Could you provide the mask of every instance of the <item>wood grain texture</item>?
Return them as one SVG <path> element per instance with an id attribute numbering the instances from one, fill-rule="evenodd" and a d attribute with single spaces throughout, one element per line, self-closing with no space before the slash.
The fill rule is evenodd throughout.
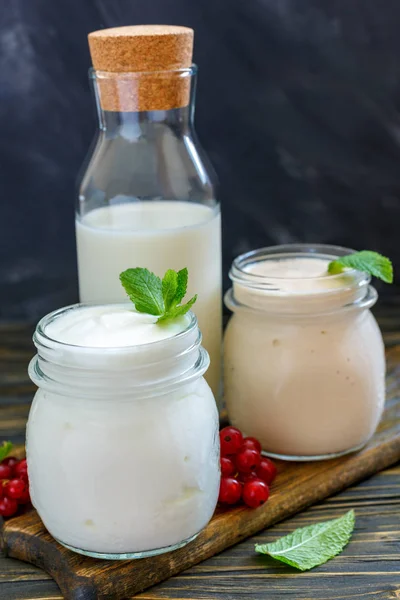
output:
<path id="1" fill-rule="evenodd" d="M 144 600 L 178 599 L 197 600 L 226 600 L 254 599 L 279 600 L 286 598 L 297 600 L 353 600 L 362 598 L 399 600 L 400 596 L 400 467 L 387 470 L 293 518 L 271 528 L 193 567 L 137 596 Z M 356 509 L 357 521 L 353 539 L 342 555 L 310 572 L 302 574 L 254 553 L 254 543 L 270 541 L 304 524 L 339 516 L 350 508 Z M 11 439 L 16 443 L 23 442 L 26 417 L 34 390 L 26 372 L 28 362 L 35 351 L 31 341 L 32 327 L 24 324 L 0 324 L 0 439 Z M 64 597 L 56 584 L 46 572 L 30 564 L 0 555 L 0 600 L 60 600 Z M 393 421 L 400 418 L 398 404 L 399 391 L 397 381 L 400 376 L 399 368 L 395 366 L 400 356 L 398 348 L 389 351 L 388 397 L 388 414 Z M 384 331 L 385 342 L 389 347 L 400 343 L 400 323 L 398 307 L 394 306 L 379 314 L 379 322 Z M 292 496 L 301 496 L 302 492 L 296 485 L 297 475 L 292 478 Z M 273 497 L 278 501 L 282 480 L 277 482 Z M 112 590 L 106 597 L 112 600 L 117 598 Z M 133 597 L 133 590 L 127 589 L 127 598 Z M 379 434 L 385 438 L 385 424 Z"/>
<path id="2" fill-rule="evenodd" d="M 400 468 L 395 468 L 378 475 L 358 486 L 264 532 L 220 555 L 216 556 L 176 577 L 137 596 L 141 600 L 181 599 L 280 600 L 286 598 L 294 600 L 357 600 L 370 598 L 374 600 L 394 600 L 400 598 L 400 521 L 398 517 L 400 506 L 399 488 L 400 484 Z M 273 541 L 299 527 L 344 514 L 350 507 L 356 510 L 356 527 L 350 543 L 338 557 L 309 572 L 299 573 L 290 567 L 254 553 L 254 543 L 264 543 Z"/>
<path id="3" fill-rule="evenodd" d="M 265 531 L 137 596 L 138 600 L 280 600 L 359 600 L 363 598 L 374 600 L 397 600 L 400 596 L 400 579 L 399 575 L 400 553 L 400 465 L 376 475 L 364 482 L 343 492 L 288 520 Z M 254 553 L 254 543 L 270 542 L 296 528 L 321 520 L 338 517 L 351 508 L 356 510 L 356 527 L 350 543 L 339 557 L 307 573 L 299 573 L 289 567 Z M 0 600 L 62 600 L 63 596 L 55 582 L 43 571 L 29 564 L 0 556 Z"/>
<path id="4" fill-rule="evenodd" d="M 254 534 L 359 481 L 400 460 L 400 347 L 396 346 L 388 351 L 387 403 L 385 413 L 378 432 L 367 446 L 360 452 L 344 457 L 324 462 L 310 463 L 278 463 L 279 475 L 273 488 L 271 497 L 267 504 L 255 511 L 242 507 L 226 510 L 219 509 L 208 526 L 195 541 L 180 550 L 154 558 L 119 562 L 93 560 L 70 552 L 56 543 L 46 531 L 35 511 L 7 521 L 2 530 L 3 545 L 7 555 L 32 563 L 42 568 L 56 580 L 66 600 L 119 599 L 126 598 L 168 578 L 212 556 Z"/>

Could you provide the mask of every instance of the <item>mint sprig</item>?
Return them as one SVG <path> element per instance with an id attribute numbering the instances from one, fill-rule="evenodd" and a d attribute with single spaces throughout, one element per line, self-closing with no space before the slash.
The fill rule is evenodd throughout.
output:
<path id="1" fill-rule="evenodd" d="M 13 448 L 13 444 L 9 441 L 3 441 L 2 447 L 1 445 L 0 448 L 0 462 L 6 458 L 9 454 Z"/>
<path id="2" fill-rule="evenodd" d="M 355 525 L 355 510 L 351 510 L 339 518 L 297 529 L 292 533 L 283 537 L 272 543 L 255 546 L 255 550 L 303 571 L 309 570 L 326 562 L 341 552 L 349 541 Z"/>
<path id="3" fill-rule="evenodd" d="M 161 315 L 164 311 L 164 303 L 161 279 L 145 268 L 133 268 L 127 270 L 120 274 L 120 279 L 122 284 L 130 299 L 135 305 L 137 311 L 147 313 L 153 315 Z"/>
<path id="4" fill-rule="evenodd" d="M 337 259 L 329 263 L 328 268 L 328 272 L 331 274 L 335 274 L 342 273 L 346 268 L 350 268 L 365 272 L 382 280 L 387 283 L 393 283 L 393 267 L 391 261 L 386 257 L 374 251 L 363 250 Z"/>
<path id="5" fill-rule="evenodd" d="M 185 268 L 177 272 L 171 269 L 167 270 L 162 280 L 147 269 L 138 267 L 125 270 L 120 275 L 120 280 L 125 290 L 138 312 L 146 313 L 159 317 L 156 323 L 161 322 L 184 315 L 190 309 L 197 299 L 197 294 L 184 304 L 180 304 L 186 294 L 188 279 L 188 270 Z"/>

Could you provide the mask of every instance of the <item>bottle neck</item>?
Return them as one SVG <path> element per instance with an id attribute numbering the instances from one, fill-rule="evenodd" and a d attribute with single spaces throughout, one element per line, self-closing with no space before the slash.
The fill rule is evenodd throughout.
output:
<path id="1" fill-rule="evenodd" d="M 191 106 L 163 111 L 121 112 L 105 111 L 98 105 L 99 128 L 104 133 L 107 138 L 119 137 L 120 136 L 127 139 L 136 140 L 142 138 L 150 139 L 158 135 L 159 130 L 167 128 L 171 130 L 178 136 L 190 131 L 193 123 L 193 110 Z"/>
<path id="2" fill-rule="evenodd" d="M 125 72 L 115 73 L 90 70 L 89 75 L 93 88 L 99 119 L 100 129 L 110 135 L 122 135 L 127 138 L 144 137 L 151 136 L 153 131 L 162 128 L 169 128 L 179 132 L 187 130 L 191 127 L 194 116 L 194 111 L 197 67 L 193 64 L 191 68 L 170 71 L 150 72 Z"/>

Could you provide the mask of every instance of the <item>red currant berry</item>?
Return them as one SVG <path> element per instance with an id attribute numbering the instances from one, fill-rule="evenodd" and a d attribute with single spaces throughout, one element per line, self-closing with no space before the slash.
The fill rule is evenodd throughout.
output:
<path id="1" fill-rule="evenodd" d="M 260 443 L 256 438 L 252 437 L 247 437 L 243 439 L 241 450 L 244 449 L 253 449 L 260 453 L 261 453 L 262 447 Z"/>
<path id="2" fill-rule="evenodd" d="M 15 466 L 19 461 L 16 457 L 10 456 L 3 459 L 4 460 L 0 463 L 9 467 L 11 467 L 10 468 L 12 472 L 13 473 Z"/>
<path id="3" fill-rule="evenodd" d="M 268 500 L 269 496 L 269 489 L 266 483 L 260 479 L 256 479 L 251 481 L 246 482 L 243 487 L 243 500 L 246 505 L 252 508 L 256 508 L 262 505 Z"/>
<path id="4" fill-rule="evenodd" d="M 219 496 L 218 500 L 222 503 L 232 505 L 238 503 L 241 497 L 242 491 L 242 486 L 240 482 L 236 479 L 232 477 L 221 477 Z"/>
<path id="5" fill-rule="evenodd" d="M 226 457 L 221 457 L 220 461 L 221 467 L 221 473 L 222 477 L 227 477 L 235 474 L 236 468 L 234 463 L 230 458 Z"/>
<path id="6" fill-rule="evenodd" d="M 21 459 L 14 468 L 14 473 L 15 477 L 28 479 L 27 478 L 27 463 L 26 459 Z"/>
<path id="7" fill-rule="evenodd" d="M 12 471 L 10 467 L 7 465 L 0 464 L 0 479 L 10 479 L 12 475 Z"/>
<path id="8" fill-rule="evenodd" d="M 8 517 L 11 516 L 17 512 L 18 506 L 16 500 L 8 498 L 9 497 L 3 497 L 0 501 L 0 515 L 4 517 Z"/>
<path id="9" fill-rule="evenodd" d="M 255 472 L 252 472 L 248 473 L 239 473 L 238 478 L 242 483 L 247 483 L 245 482 L 251 481 L 258 478 L 257 474 Z"/>
<path id="10" fill-rule="evenodd" d="M 246 449 L 240 451 L 235 458 L 237 468 L 239 472 L 244 473 L 249 473 L 257 468 L 260 463 L 261 458 L 259 453 L 255 450 L 250 449 Z"/>
<path id="11" fill-rule="evenodd" d="M 5 496 L 11 499 L 19 500 L 20 497 L 24 495 L 25 490 L 27 486 L 26 482 L 20 479 L 13 479 L 8 481 L 3 490 Z"/>
<path id="12" fill-rule="evenodd" d="M 29 489 L 29 485 L 27 484 L 26 483 L 25 489 L 23 493 L 18 499 L 18 504 L 22 505 L 23 504 L 27 504 L 31 501 Z"/>
<path id="13" fill-rule="evenodd" d="M 243 439 L 241 432 L 235 427 L 228 426 L 222 429 L 219 433 L 220 436 L 221 454 L 223 456 L 235 454 L 240 449 Z"/>
<path id="14" fill-rule="evenodd" d="M 274 463 L 270 459 L 262 457 L 261 461 L 256 470 L 257 476 L 267 484 L 270 485 L 276 477 L 277 473 L 277 469 Z"/>

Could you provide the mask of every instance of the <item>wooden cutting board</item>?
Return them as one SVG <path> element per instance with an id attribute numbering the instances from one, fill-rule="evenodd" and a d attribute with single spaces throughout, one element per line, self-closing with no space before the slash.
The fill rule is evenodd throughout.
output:
<path id="1" fill-rule="evenodd" d="M 132 561 L 104 561 L 88 558 L 72 553 L 55 542 L 47 532 L 34 510 L 5 522 L 2 527 L 1 538 L 3 548 L 8 556 L 32 563 L 44 569 L 54 578 L 66 600 L 118 600 L 132 597 L 137 593 L 178 573 L 216 554 L 263 529 L 274 524 L 400 460 L 400 345 L 388 350 L 387 398 L 386 409 L 378 431 L 367 447 L 357 453 L 333 460 L 314 463 L 277 462 L 279 474 L 272 488 L 270 500 L 256 511 L 242 507 L 225 510 L 218 509 L 211 522 L 198 538 L 182 549 L 156 557 Z"/>

